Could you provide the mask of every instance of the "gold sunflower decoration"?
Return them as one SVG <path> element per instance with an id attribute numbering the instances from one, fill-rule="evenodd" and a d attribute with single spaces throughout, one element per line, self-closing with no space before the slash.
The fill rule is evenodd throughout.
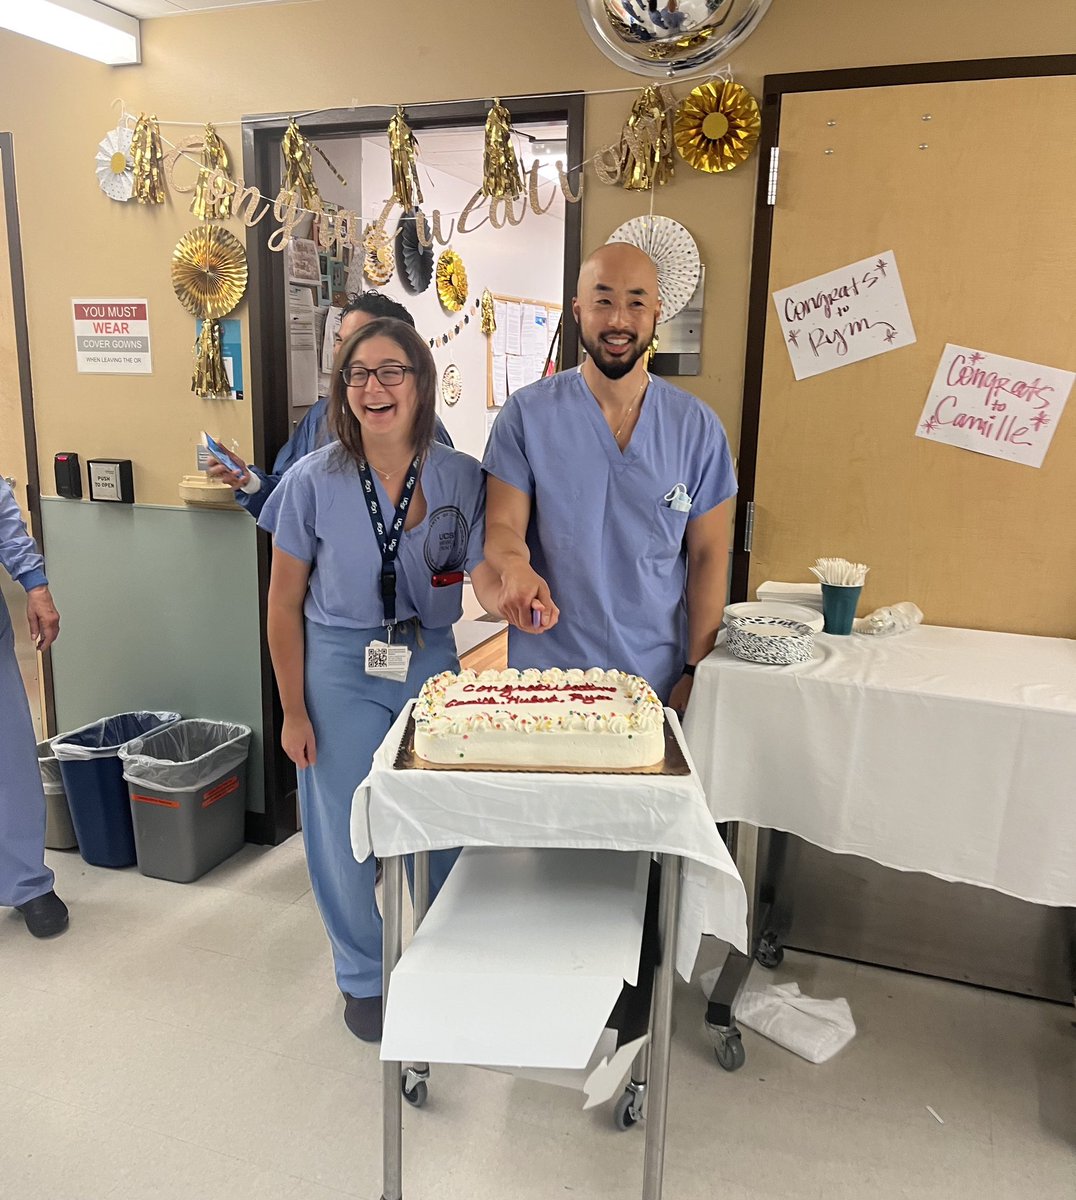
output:
<path id="1" fill-rule="evenodd" d="M 692 168 L 710 173 L 729 171 L 747 160 L 757 144 L 761 122 L 757 101 L 746 88 L 737 83 L 716 81 L 696 87 L 680 104 L 674 123 L 674 137 L 676 148 Z"/>
<path id="2" fill-rule="evenodd" d="M 466 269 L 460 256 L 452 250 L 446 250 L 439 256 L 436 267 L 436 283 L 438 295 L 443 306 L 448 312 L 456 312 L 462 309 L 468 297 L 468 285 Z"/>
<path id="3" fill-rule="evenodd" d="M 182 305 L 194 316 L 206 319 L 223 317 L 241 301 L 247 282 L 247 263 L 243 246 L 235 236 L 217 225 L 210 224 L 194 228 L 182 238 L 173 251 L 171 273 L 174 290 Z"/>
<path id="4" fill-rule="evenodd" d="M 243 296 L 247 281 L 247 263 L 243 246 L 235 236 L 215 224 L 206 224 L 193 229 L 182 238 L 173 252 L 171 271 L 173 287 L 180 302 L 192 315 L 203 319 L 203 326 L 195 346 L 195 364 L 191 390 L 203 398 L 228 396 L 229 386 L 222 354 L 219 319 L 234 309 Z"/>

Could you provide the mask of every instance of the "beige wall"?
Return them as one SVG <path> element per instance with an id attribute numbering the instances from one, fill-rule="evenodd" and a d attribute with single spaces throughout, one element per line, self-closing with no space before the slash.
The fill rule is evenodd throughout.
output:
<path id="1" fill-rule="evenodd" d="M 320 0 L 314 3 L 264 6 L 143 22 L 143 65 L 110 69 L 0 31 L 0 127 L 15 136 L 39 442 L 46 491 L 52 453 L 60 449 L 135 459 L 139 501 L 175 505 L 177 479 L 192 468 L 193 444 L 203 424 L 251 444 L 250 405 L 199 401 L 188 392 L 193 324 L 174 298 L 169 281 L 169 255 L 180 235 L 194 223 L 181 196 L 159 209 L 112 203 L 98 189 L 93 168 L 97 143 L 116 122 L 113 98 L 122 97 L 131 111 L 155 111 L 164 121 L 217 121 L 234 156 L 240 149 L 236 120 L 244 114 L 368 103 L 436 101 L 454 98 L 632 87 L 644 81 L 619 71 L 597 51 L 580 25 L 574 0 L 510 1 L 444 5 L 443 0 L 412 0 L 399 27 L 387 27 L 373 17 L 394 7 L 353 0 Z M 1018 6 L 993 0 L 776 0 L 770 13 L 733 60 L 737 78 L 757 91 L 766 73 L 923 61 L 1070 52 L 1076 49 L 1076 7 L 1066 0 L 1027 0 Z M 675 181 L 658 196 L 655 210 L 680 221 L 694 234 L 708 268 L 703 374 L 690 385 L 719 411 L 735 444 L 739 426 L 755 164 L 715 180 L 679 164 Z M 78 296 L 149 297 L 154 371 L 150 377 L 81 377 L 75 370 L 69 299 Z M 605 187 L 590 176 L 584 211 L 584 248 L 600 243 L 616 225 L 648 208 L 648 198 Z M 588 102 L 587 153 L 616 137 L 631 97 L 598 95 Z M 188 130 L 166 125 L 163 133 L 175 141 Z M 1001 156 L 983 171 L 1006 168 Z"/>

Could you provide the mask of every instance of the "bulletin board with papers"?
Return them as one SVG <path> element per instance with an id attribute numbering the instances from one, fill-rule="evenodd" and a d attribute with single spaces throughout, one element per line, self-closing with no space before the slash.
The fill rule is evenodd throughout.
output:
<path id="1" fill-rule="evenodd" d="M 543 377 L 561 318 L 562 306 L 553 302 L 493 294 L 496 330 L 487 340 L 487 409 L 499 409 L 516 390 Z"/>

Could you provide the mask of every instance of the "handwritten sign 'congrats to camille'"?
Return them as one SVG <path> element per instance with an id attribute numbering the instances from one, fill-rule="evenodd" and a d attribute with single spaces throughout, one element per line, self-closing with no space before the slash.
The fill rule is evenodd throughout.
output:
<path id="1" fill-rule="evenodd" d="M 796 379 L 801 380 L 914 343 L 916 338 L 893 253 L 888 251 L 774 293 L 780 323 Z"/>
<path id="2" fill-rule="evenodd" d="M 951 344 L 946 345 L 916 431 L 917 436 L 1030 466 L 1040 468 L 1076 376 L 1069 372 Z"/>

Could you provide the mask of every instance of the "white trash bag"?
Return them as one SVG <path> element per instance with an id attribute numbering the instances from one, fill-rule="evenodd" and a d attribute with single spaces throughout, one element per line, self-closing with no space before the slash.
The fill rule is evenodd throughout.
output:
<path id="1" fill-rule="evenodd" d="M 847 1000 L 843 998 L 824 1000 L 803 995 L 797 983 L 753 987 L 750 978 L 735 1008 L 735 1019 L 737 1023 L 755 1031 L 812 1063 L 822 1063 L 835 1055 L 855 1037 L 856 1029 Z M 720 972 L 719 968 L 703 975 L 700 980 L 705 995 L 709 996 Z"/>
<path id="2" fill-rule="evenodd" d="M 119 755 L 123 765 L 123 777 L 128 782 L 156 792 L 179 792 L 194 791 L 217 780 L 237 767 L 247 758 L 252 730 L 245 725 L 194 719 L 183 720 L 140 738 L 136 738 L 120 748 Z"/>

